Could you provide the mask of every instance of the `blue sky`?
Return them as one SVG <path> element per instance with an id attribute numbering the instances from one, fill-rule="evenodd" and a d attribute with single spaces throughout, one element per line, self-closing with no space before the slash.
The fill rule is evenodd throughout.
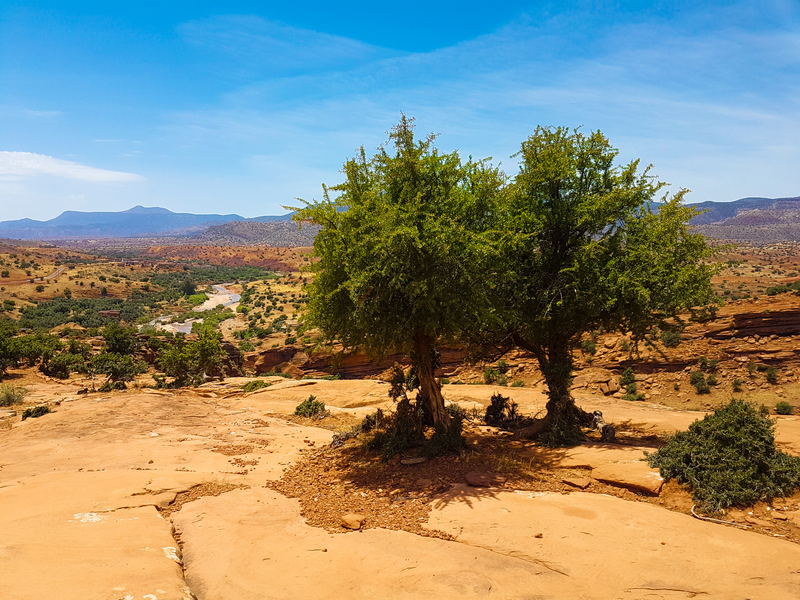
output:
<path id="1" fill-rule="evenodd" d="M 492 157 L 511 176 L 518 167 L 512 155 L 539 124 L 601 129 L 619 149 L 622 162 L 638 157 L 674 189 L 691 188 L 690 201 L 728 201 L 747 196 L 800 196 L 800 2 L 570 2 L 505 2 L 497 9 L 490 3 L 412 1 L 397 3 L 145 2 L 0 2 L 0 220 L 28 217 L 47 220 L 66 210 L 122 210 L 138 204 L 188 212 L 235 212 L 245 216 L 282 213 L 281 205 L 319 197 L 322 183 L 339 183 L 341 164 L 362 145 L 371 153 L 403 112 L 416 118 L 418 133 L 439 132 L 438 147 L 477 157 Z"/>

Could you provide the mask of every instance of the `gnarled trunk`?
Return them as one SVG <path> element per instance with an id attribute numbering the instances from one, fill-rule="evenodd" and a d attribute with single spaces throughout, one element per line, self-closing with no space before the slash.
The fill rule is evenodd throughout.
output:
<path id="1" fill-rule="evenodd" d="M 542 440 L 549 445 L 556 446 L 575 445 L 583 439 L 581 427 L 591 426 L 593 416 L 577 406 L 570 392 L 573 364 L 571 352 L 567 344 L 554 344 L 545 350 L 541 347 L 531 347 L 537 358 L 548 388 L 548 401 L 546 405 L 547 413 L 543 426 Z"/>
<path id="2" fill-rule="evenodd" d="M 450 424 L 451 419 L 445 408 L 444 400 L 441 392 L 441 388 L 435 377 L 435 363 L 436 351 L 431 338 L 423 335 L 416 335 L 413 342 L 412 362 L 416 369 L 417 377 L 419 381 L 424 402 L 423 406 L 426 424 L 432 426 L 441 425 L 447 428 Z"/>

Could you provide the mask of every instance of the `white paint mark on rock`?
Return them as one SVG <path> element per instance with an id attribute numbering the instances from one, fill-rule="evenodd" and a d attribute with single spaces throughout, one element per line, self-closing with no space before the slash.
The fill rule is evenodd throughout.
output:
<path id="1" fill-rule="evenodd" d="M 151 432 L 150 435 L 150 437 L 157 437 L 160 435 L 156 432 Z"/>
<path id="2" fill-rule="evenodd" d="M 181 560 L 177 554 L 177 549 L 174 547 L 164 547 L 162 549 L 167 558 L 174 560 L 176 563 L 181 564 Z"/>
<path id="3" fill-rule="evenodd" d="M 73 518 L 78 520 L 82 523 L 92 523 L 101 522 L 109 517 L 92 512 L 88 512 L 86 513 L 75 513 Z"/>

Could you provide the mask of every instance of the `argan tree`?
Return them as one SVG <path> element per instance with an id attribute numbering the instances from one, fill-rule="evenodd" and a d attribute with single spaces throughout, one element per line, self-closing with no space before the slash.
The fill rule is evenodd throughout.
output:
<path id="1" fill-rule="evenodd" d="M 330 339 L 339 340 L 346 348 L 358 348 L 376 357 L 396 352 L 408 352 L 420 384 L 423 411 L 427 424 L 447 427 L 450 421 L 435 374 L 438 344 L 454 341 L 466 332 L 486 328 L 491 314 L 485 275 L 487 243 L 482 234 L 492 218 L 494 202 L 504 182 L 502 174 L 483 161 L 462 161 L 457 152 L 443 154 L 435 148 L 433 134 L 419 141 L 414 138 L 412 121 L 403 116 L 399 124 L 390 133 L 390 142 L 369 159 L 363 150 L 344 164 L 345 181 L 336 187 L 324 190 L 323 201 L 306 202 L 294 218 L 300 222 L 310 221 L 324 226 L 315 239 L 316 275 L 309 289 L 310 300 L 304 326 L 317 327 Z"/>
<path id="2" fill-rule="evenodd" d="M 545 442 L 554 445 L 574 444 L 581 438 L 580 425 L 590 425 L 592 416 L 577 407 L 570 393 L 573 364 L 572 350 L 584 334 L 596 329 L 630 331 L 639 337 L 653 325 L 690 307 L 708 303 L 715 298 L 709 280 L 715 268 L 709 261 L 713 253 L 701 235 L 692 233 L 687 221 L 698 212 L 682 203 L 686 190 L 659 199 L 655 198 L 664 184 L 649 175 L 649 167 L 640 172 L 638 160 L 619 167 L 614 163 L 618 153 L 600 131 L 586 135 L 576 130 L 541 127 L 521 145 L 521 169 L 505 195 L 501 241 L 499 247 L 498 310 L 505 317 L 505 333 L 517 346 L 532 352 L 538 360 L 548 388 L 547 417 L 538 425 Z"/>

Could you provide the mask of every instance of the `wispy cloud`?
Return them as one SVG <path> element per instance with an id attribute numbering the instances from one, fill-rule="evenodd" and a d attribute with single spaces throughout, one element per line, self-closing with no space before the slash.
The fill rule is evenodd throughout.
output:
<path id="1" fill-rule="evenodd" d="M 76 162 L 59 159 L 50 156 L 28 152 L 0 151 L 0 179 L 19 179 L 46 175 L 90 182 L 128 182 L 143 181 L 143 177 L 137 174 L 102 169 L 81 164 Z"/>

